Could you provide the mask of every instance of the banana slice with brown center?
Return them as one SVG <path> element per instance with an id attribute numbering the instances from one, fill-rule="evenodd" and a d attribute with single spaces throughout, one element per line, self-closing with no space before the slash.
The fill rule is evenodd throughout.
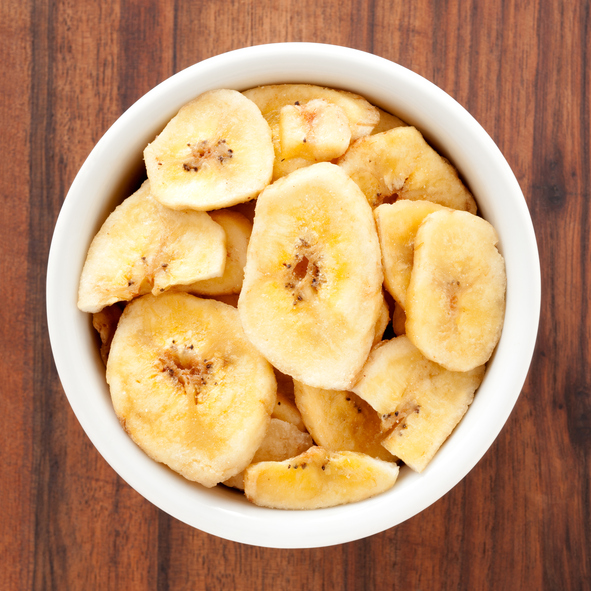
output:
<path id="1" fill-rule="evenodd" d="M 268 187 L 259 197 L 247 258 L 244 283 L 238 305 L 245 332 L 258 349 L 281 371 L 304 383 L 328 389 L 348 389 L 367 357 L 375 336 L 376 325 L 383 306 L 381 257 L 371 210 L 357 186 L 334 164 L 321 163 L 297 171 Z"/>
<path id="2" fill-rule="evenodd" d="M 417 200 L 423 199 L 455 209 L 464 210 L 476 213 L 477 207 L 472 195 L 460 180 L 457 172 L 451 164 L 430 147 L 416 128 L 408 126 L 399 126 L 382 133 L 362 138 L 353 144 L 345 154 L 337 162 L 361 188 L 373 208 L 385 203 L 392 203 L 399 199 Z"/>
<path id="3" fill-rule="evenodd" d="M 421 473 L 464 415 L 472 401 L 476 390 L 483 380 L 485 367 L 481 366 L 467 372 L 451 372 L 425 358 L 406 336 L 399 336 L 374 348 L 363 370 L 361 378 L 352 389 L 382 415 L 382 429 L 388 433 L 381 443 L 387 450 L 401 459 L 414 470 Z"/>
<path id="4" fill-rule="evenodd" d="M 255 104 L 237 91 L 222 89 L 206 92 L 184 106 L 159 135 L 144 151 L 144 158 L 154 197 L 163 204 L 174 209 L 193 209 L 206 211 L 226 207 L 253 199 L 271 180 L 274 155 L 270 128 Z"/>
<path id="5" fill-rule="evenodd" d="M 125 308 L 112 342 L 107 367 L 107 377 L 116 414 L 129 435 L 152 458 L 167 465 L 187 478 L 211 487 L 242 471 L 249 463 L 264 438 L 275 400 L 276 384 L 272 368 L 247 340 L 242 331 L 237 310 L 220 302 L 201 299 L 188 294 L 170 292 L 156 297 L 149 295 L 136 299 Z"/>

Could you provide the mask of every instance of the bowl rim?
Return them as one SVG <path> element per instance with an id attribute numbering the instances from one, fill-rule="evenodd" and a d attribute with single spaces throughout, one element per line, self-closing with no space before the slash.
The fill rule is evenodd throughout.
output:
<path id="1" fill-rule="evenodd" d="M 396 63 L 356 49 L 317 43 L 279 43 L 246 47 L 208 58 L 175 74 L 146 93 L 113 123 L 89 154 L 72 183 L 57 220 L 48 258 L 46 293 L 48 330 L 56 367 L 66 396 L 79 422 L 99 453 L 130 486 L 163 511 L 197 529 L 232 541 L 274 548 L 314 548 L 349 542 L 382 532 L 420 513 L 461 481 L 488 450 L 508 419 L 523 387 L 535 348 L 541 305 L 541 273 L 536 238 L 525 199 L 511 168 L 490 136 L 460 104 L 425 78 Z M 280 511 L 258 508 L 230 491 L 208 490 L 187 481 L 143 454 L 113 421 L 114 411 L 105 406 L 104 389 L 88 378 L 96 374 L 97 358 L 89 359 L 83 348 L 89 344 L 89 316 L 77 310 L 75 286 L 86 253 L 76 253 L 72 246 L 87 240 L 88 229 L 104 211 L 104 205 L 91 197 L 114 189 L 118 176 L 98 175 L 96 166 L 108 164 L 122 171 L 137 155 L 136 151 L 188 100 L 231 79 L 237 91 L 258 85 L 249 83 L 306 82 L 353 90 L 414 124 L 454 162 L 476 195 L 493 193 L 501 204 L 483 209 L 484 217 L 498 217 L 501 205 L 509 209 L 499 230 L 501 248 L 512 255 L 507 260 L 508 287 L 506 324 L 487 376 L 471 408 L 444 446 L 449 453 L 438 455 L 421 475 L 403 471 L 392 491 L 359 503 L 312 511 Z M 483 153 L 488 172 L 486 187 L 472 170 Z M 151 122 L 145 133 L 131 133 L 147 121 Z M 396 95 L 396 84 L 403 84 L 405 96 Z M 472 413 L 488 420 L 468 420 Z M 362 93 L 363 84 L 371 85 L 371 90 Z"/>

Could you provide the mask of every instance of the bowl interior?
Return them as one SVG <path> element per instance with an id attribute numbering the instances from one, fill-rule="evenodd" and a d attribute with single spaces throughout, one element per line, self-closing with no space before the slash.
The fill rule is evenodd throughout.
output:
<path id="1" fill-rule="evenodd" d="M 535 237 L 526 204 L 515 177 L 491 138 L 457 102 L 425 79 L 392 62 L 355 50 L 327 45 L 295 43 L 252 47 L 224 54 L 199 63 L 175 75 L 146 94 L 115 122 L 90 154 L 73 183 L 56 224 L 48 265 L 47 286 L 47 308 L 50 337 L 56 365 L 67 397 L 84 430 L 103 457 L 139 493 L 166 512 L 196 528 L 227 539 L 255 545 L 273 547 L 317 547 L 352 541 L 387 529 L 415 515 L 444 495 L 468 473 L 496 438 L 516 402 L 528 370 L 536 338 L 540 306 L 540 269 Z M 506 262 L 508 284 L 505 325 L 497 350 L 470 410 L 425 471 L 419 475 L 405 468 L 391 491 L 363 502 L 324 510 L 293 512 L 262 509 L 247 502 L 241 494 L 219 487 L 209 490 L 186 480 L 146 456 L 123 432 L 113 410 L 89 315 L 78 311 L 76 305 L 79 276 L 92 238 L 115 205 L 132 192 L 143 175 L 142 151 L 183 104 L 206 90 L 217 88 L 247 89 L 258 85 L 285 82 L 305 82 L 354 91 L 417 127 L 436 148 L 452 161 L 474 194 L 483 216 L 495 226 Z"/>

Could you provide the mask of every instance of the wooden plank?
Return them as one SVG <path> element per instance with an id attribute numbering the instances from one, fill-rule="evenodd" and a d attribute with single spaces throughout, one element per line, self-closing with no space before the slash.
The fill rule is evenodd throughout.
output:
<path id="1" fill-rule="evenodd" d="M 29 559 L 34 542 L 34 521 L 30 512 L 34 501 L 30 484 L 33 473 L 33 450 L 31 446 L 34 401 L 32 392 L 23 389 L 24 378 L 31 370 L 31 360 L 25 337 L 28 330 L 23 289 L 27 279 L 28 225 L 30 194 L 29 132 L 31 123 L 29 117 L 31 54 L 28 33 L 30 24 L 28 3 L 0 3 L 0 79 L 3 83 L 0 95 L 0 137 L 9 140 L 10 149 L 0 157 L 0 277 L 0 327 L 3 345 L 0 351 L 0 374 L 2 378 L 2 411 L 0 415 L 0 554 L 3 566 L 0 577 L 5 588 L 24 589 L 29 587 L 31 578 Z"/>
<path id="2" fill-rule="evenodd" d="M 157 546 L 157 510 L 124 484 L 92 447 L 69 408 L 58 381 L 47 340 L 44 301 L 45 268 L 52 230 L 61 204 L 78 169 L 95 143 L 120 114 L 126 96 L 121 94 L 117 52 L 120 6 L 118 2 L 85 6 L 66 0 L 55 3 L 38 3 L 33 7 L 31 32 L 33 57 L 30 158 L 33 165 L 30 187 L 34 206 L 30 208 L 28 233 L 29 243 L 26 308 L 29 345 L 34 352 L 31 370 L 24 384 L 25 391 L 34 394 L 34 476 L 32 480 L 34 532 L 31 576 L 33 589 L 153 588 L 157 570 L 156 555 L 149 548 Z"/>

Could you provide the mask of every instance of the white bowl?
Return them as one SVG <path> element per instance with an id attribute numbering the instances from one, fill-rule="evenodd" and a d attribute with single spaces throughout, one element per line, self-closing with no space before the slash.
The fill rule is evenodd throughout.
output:
<path id="1" fill-rule="evenodd" d="M 48 265 L 47 284 L 47 311 L 52 350 L 63 387 L 79 422 L 97 449 L 115 471 L 144 497 L 169 514 L 198 529 L 231 540 L 259 546 L 291 548 L 319 547 L 352 541 L 386 530 L 419 513 L 444 495 L 468 473 L 493 443 L 506 421 L 521 391 L 533 354 L 539 318 L 541 286 L 537 245 L 527 206 L 514 175 L 496 145 L 472 116 L 446 93 L 418 75 L 390 61 L 352 49 L 320 44 L 290 43 L 245 48 L 205 60 L 171 77 L 146 94 L 117 120 L 92 151 L 71 186 L 55 228 Z M 502 336 L 484 380 L 466 416 L 422 475 L 403 468 L 397 484 L 388 492 L 363 502 L 317 511 L 280 511 L 255 507 L 238 494 L 220 487 L 209 490 L 186 480 L 146 456 L 123 432 L 113 410 L 89 315 L 76 310 L 79 277 L 90 241 L 114 205 L 130 193 L 142 175 L 142 151 L 182 105 L 208 89 L 227 88 L 242 90 L 259 85 L 285 82 L 305 82 L 354 91 L 419 128 L 430 142 L 454 163 L 477 199 L 482 215 L 492 223 L 500 235 L 500 249 L 505 257 L 508 281 L 506 316 Z"/>

